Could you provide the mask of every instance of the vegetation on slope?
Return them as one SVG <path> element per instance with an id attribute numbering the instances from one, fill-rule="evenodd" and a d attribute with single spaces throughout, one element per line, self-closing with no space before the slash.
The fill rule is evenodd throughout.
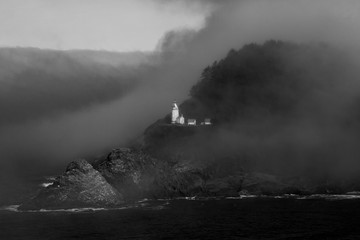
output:
<path id="1" fill-rule="evenodd" d="M 172 154 L 190 156 L 198 161 L 212 164 L 222 162 L 224 158 L 233 159 L 232 164 L 239 167 L 235 170 L 248 169 L 286 175 L 310 175 L 317 178 L 325 178 L 329 175 L 339 175 L 360 170 L 355 156 L 360 156 L 360 152 L 353 144 L 360 138 L 356 133 L 359 129 L 359 107 L 360 85 L 356 80 L 360 72 L 359 64 L 355 57 L 344 51 L 322 44 L 298 44 L 276 41 L 269 41 L 261 45 L 257 44 L 245 45 L 241 50 L 231 50 L 225 58 L 205 68 L 198 83 L 194 85 L 190 92 L 190 98 L 179 106 L 186 117 L 201 119 L 208 117 L 212 118 L 214 123 L 210 132 L 196 131 L 186 137 L 181 134 L 173 134 L 173 130 L 166 132 L 161 124 L 168 120 L 168 117 L 148 128 L 145 133 L 145 145 L 151 147 L 165 159 L 170 158 Z"/>

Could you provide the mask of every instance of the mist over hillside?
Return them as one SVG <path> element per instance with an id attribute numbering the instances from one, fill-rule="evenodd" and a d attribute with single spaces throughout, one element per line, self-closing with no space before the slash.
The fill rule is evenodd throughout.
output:
<path id="1" fill-rule="evenodd" d="M 91 51 L 66 51 L 44 50 L 32 48 L 1 48 L 0 53 L 0 82 L 1 86 L 0 105 L 2 112 L 0 119 L 0 127 L 7 124 L 37 119 L 44 117 L 53 117 L 68 111 L 73 111 L 96 104 L 107 102 L 122 97 L 127 94 L 139 84 L 139 79 L 136 75 L 134 68 L 141 64 L 146 63 L 147 55 L 139 53 L 114 53 Z"/>
<path id="2" fill-rule="evenodd" d="M 358 142 L 360 126 L 360 83 L 357 79 L 360 73 L 360 67 L 357 56 L 352 53 L 323 44 L 296 44 L 278 41 L 268 41 L 262 45 L 249 43 L 239 50 L 231 50 L 225 58 L 215 62 L 204 69 L 200 79 L 191 89 L 191 97 L 180 105 L 181 112 L 187 118 L 196 118 L 200 123 L 205 118 L 212 118 L 214 125 L 202 131 L 201 126 L 189 130 L 173 129 L 161 126 L 170 122 L 169 116 L 153 125 L 145 133 L 147 148 L 159 157 L 169 161 L 192 162 L 196 165 L 203 164 L 211 166 L 212 164 L 229 165 L 228 174 L 238 171 L 258 171 L 285 176 L 298 176 L 319 179 L 356 178 L 360 170 Z"/>
<path id="3" fill-rule="evenodd" d="M 17 168 L 18 164 L 27 164 L 31 168 L 37 169 L 38 164 L 46 162 L 51 165 L 58 160 L 66 156 L 74 156 L 74 152 L 70 148 L 78 148 L 74 145 L 78 141 L 76 135 L 85 137 L 86 132 L 93 131 L 89 126 L 89 122 L 101 124 L 101 117 L 84 119 L 77 123 L 73 120 L 69 120 L 69 116 L 84 116 L 84 113 L 111 103 L 121 100 L 142 85 L 142 72 L 154 65 L 156 57 L 148 53 L 135 52 L 131 53 L 121 53 L 102 51 L 79 50 L 67 51 L 50 50 L 34 48 L 0 48 L 0 104 L 1 114 L 0 119 L 1 145 L 0 152 L 1 158 L 0 163 L 5 174 L 10 169 Z M 50 161 L 45 159 L 50 155 L 54 155 Z M 80 147 L 78 151 L 83 152 L 84 148 Z M 105 146 L 110 146 L 105 142 Z"/>

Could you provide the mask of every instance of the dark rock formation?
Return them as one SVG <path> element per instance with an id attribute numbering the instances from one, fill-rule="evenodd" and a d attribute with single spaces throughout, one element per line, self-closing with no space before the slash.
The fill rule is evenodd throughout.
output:
<path id="1" fill-rule="evenodd" d="M 329 186 L 323 187 L 324 191 L 319 190 L 320 185 L 299 179 L 285 179 L 278 176 L 263 173 L 238 171 L 234 166 L 228 166 L 224 168 L 225 162 L 221 165 L 211 163 L 202 165 L 195 161 L 186 160 L 168 161 L 155 159 L 140 150 L 123 148 L 115 149 L 104 158 L 97 161 L 91 165 L 86 160 L 78 160 L 70 163 L 64 174 L 58 177 L 52 185 L 42 190 L 37 196 L 21 206 L 20 209 L 55 209 L 79 207 L 114 207 L 126 201 L 134 201 L 144 198 L 165 198 L 188 197 L 196 196 L 201 197 L 223 196 L 230 197 L 236 197 L 240 195 L 267 195 L 296 194 L 303 195 L 322 192 L 327 193 L 331 190 Z"/>
<path id="2" fill-rule="evenodd" d="M 132 200 L 145 197 L 150 190 L 152 182 L 154 181 L 155 161 L 156 160 L 141 151 L 127 148 L 123 148 L 119 149 L 114 149 L 105 159 L 95 162 L 94 166 L 106 179 L 113 186 L 124 196 L 126 200 Z"/>
<path id="3" fill-rule="evenodd" d="M 158 198 L 168 198 L 189 196 L 198 195 L 203 191 L 204 181 L 201 167 L 196 167 L 190 162 L 162 162 L 157 165 L 154 182 L 153 181 L 152 188 L 151 197 Z"/>
<path id="4" fill-rule="evenodd" d="M 200 193 L 203 182 L 201 172 L 201 168 L 194 166 L 191 162 L 177 161 L 175 162 L 155 159 L 140 150 L 123 148 L 119 149 L 114 149 L 105 159 L 95 162 L 94 166 L 106 179 L 113 186 L 124 196 L 125 200 L 130 201 L 142 198 L 165 198 L 183 196 L 187 196 Z"/>
<path id="5" fill-rule="evenodd" d="M 50 209 L 59 208 L 88 207 L 112 207 L 122 203 L 122 195 L 108 183 L 102 175 L 89 164 L 86 160 L 81 159 L 71 162 L 68 166 L 64 174 L 56 178 L 54 183 L 41 191 L 36 197 L 21 205 L 20 209 Z"/>
<path id="6" fill-rule="evenodd" d="M 253 194 L 266 194 L 268 195 L 281 194 L 284 189 L 289 186 L 284 183 L 277 177 L 272 175 L 259 173 L 254 173 L 250 174 L 246 174 L 246 175 L 242 184 L 242 190 L 245 190 Z"/>

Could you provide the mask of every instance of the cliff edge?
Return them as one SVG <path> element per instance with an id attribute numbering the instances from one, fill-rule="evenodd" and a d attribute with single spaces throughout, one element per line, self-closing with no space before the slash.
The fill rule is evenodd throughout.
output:
<path id="1" fill-rule="evenodd" d="M 107 182 L 103 176 L 90 164 L 85 160 L 81 159 L 72 162 L 68 165 L 64 174 L 56 178 L 53 184 L 44 189 L 41 190 L 37 196 L 20 206 L 20 209 L 24 210 L 39 209 L 55 209 L 81 207 L 113 207 L 123 203 L 123 198 L 121 194 Z"/>

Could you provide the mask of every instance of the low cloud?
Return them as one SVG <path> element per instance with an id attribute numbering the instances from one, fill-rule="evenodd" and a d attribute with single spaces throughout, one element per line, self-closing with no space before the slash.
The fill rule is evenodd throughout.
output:
<path id="1" fill-rule="evenodd" d="M 18 122 L 2 130 L 1 139 L 3 150 L 2 163 L 22 160 L 52 162 L 63 164 L 76 157 L 91 155 L 126 143 L 128 139 L 136 137 L 152 122 L 168 113 L 172 101 L 176 99 L 180 102 L 186 99 L 191 86 L 197 82 L 204 67 L 224 57 L 231 48 L 239 49 L 246 43 L 254 42 L 261 43 L 269 39 L 277 39 L 296 42 L 327 42 L 341 48 L 351 48 L 351 51 L 357 51 L 360 34 L 359 28 L 360 16 L 360 3 L 352 0 L 339 1 L 331 0 L 290 0 L 274 0 L 270 1 L 261 0 L 257 1 L 197 1 L 198 7 L 211 5 L 212 12 L 207 18 L 203 28 L 199 30 L 175 30 L 166 34 L 160 43 L 150 62 L 137 66 L 131 76 L 140 84 L 120 99 L 118 94 L 122 88 L 114 88 L 108 76 L 109 71 L 104 71 L 104 86 L 96 80 L 90 82 L 84 81 L 77 87 L 72 87 L 77 78 L 66 84 L 63 93 L 59 99 L 70 101 L 69 107 L 73 107 L 79 104 L 80 99 L 86 99 L 81 106 L 50 118 L 41 115 L 40 109 L 47 105 L 56 112 L 60 111 L 61 104 L 52 105 L 53 99 L 39 97 L 38 103 L 30 110 L 25 109 L 31 105 L 31 99 L 37 99 L 36 95 L 43 91 L 47 94 L 55 94 L 42 86 L 47 83 L 23 85 L 26 89 L 35 88 L 24 103 L 19 102 L 15 105 L 2 106 L 8 113 L 8 122 L 13 121 Z M 27 113 L 24 117 L 13 113 L 11 108 L 23 107 Z M 10 101 L 18 93 L 17 89 L 8 88 Z M 87 75 L 90 79 L 98 74 L 97 69 Z M 23 121 L 29 116 L 34 117 L 38 115 L 36 121 Z M 87 89 L 97 89 L 102 93 L 98 96 Z M 66 74 L 73 65 L 58 71 Z M 168 1 L 156 1 L 160 4 L 169 4 Z M 192 8 L 190 1 L 185 2 Z M 32 59 L 32 63 L 36 63 L 37 59 Z M 48 63 L 55 64 L 53 59 Z M 25 62 L 24 68 L 28 67 Z M 37 81 L 35 76 L 33 82 Z M 55 85 L 50 85 L 57 89 Z"/>

